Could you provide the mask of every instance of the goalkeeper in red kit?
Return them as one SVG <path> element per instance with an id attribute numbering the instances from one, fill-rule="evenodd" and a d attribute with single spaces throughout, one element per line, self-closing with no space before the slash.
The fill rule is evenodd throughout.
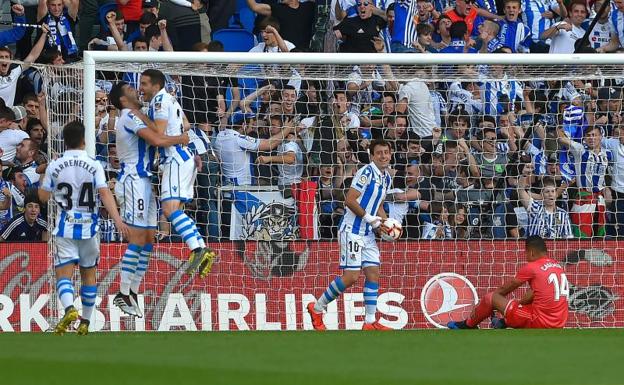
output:
<path id="1" fill-rule="evenodd" d="M 548 257 L 546 244 L 540 236 L 531 236 L 526 239 L 525 250 L 528 263 L 521 267 L 515 277 L 496 290 L 487 294 L 476 306 L 468 319 L 458 322 L 454 321 L 447 323 L 448 329 L 468 329 L 477 328 L 482 321 L 492 315 L 493 311 L 497 310 L 502 314 L 503 318 L 492 317 L 492 327 L 497 328 L 562 328 L 566 323 L 568 315 L 568 307 L 569 285 L 564 271 L 559 262 Z M 521 300 L 509 299 L 505 297 L 526 282 L 530 283 L 530 288 Z"/>

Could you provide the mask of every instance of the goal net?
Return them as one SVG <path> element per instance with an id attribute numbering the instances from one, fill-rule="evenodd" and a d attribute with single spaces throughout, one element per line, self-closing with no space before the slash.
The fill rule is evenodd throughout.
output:
<path id="1" fill-rule="evenodd" d="M 383 325 L 398 329 L 442 327 L 450 320 L 464 320 L 480 297 L 503 284 L 526 262 L 523 239 L 534 233 L 548 239 L 549 254 L 565 268 L 568 282 L 552 288 L 568 298 L 570 311 L 567 327 L 624 327 L 624 286 L 620 278 L 624 270 L 619 238 L 624 230 L 624 117 L 622 109 L 624 58 L 597 56 L 487 55 L 322 55 L 290 54 L 253 56 L 217 53 L 170 54 L 120 55 L 88 57 L 85 78 L 81 67 L 41 68 L 48 92 L 50 156 L 59 156 L 64 146 L 59 132 L 65 123 L 83 117 L 90 131 L 88 147 L 104 165 L 112 189 L 120 166 L 115 147 L 115 113 L 106 97 L 112 86 L 122 79 L 138 89 L 142 70 L 156 68 L 166 74 L 166 90 L 177 98 L 183 108 L 198 171 L 194 200 L 183 207 L 196 222 L 200 233 L 219 256 L 209 276 L 203 279 L 183 273 L 190 251 L 161 216 L 154 252 L 140 294 L 146 317 L 134 320 L 121 314 L 111 302 L 119 287 L 120 260 L 126 248 L 105 212 L 101 211 L 101 253 L 97 309 L 92 330 L 299 330 L 312 328 L 305 306 L 323 293 L 339 271 L 338 231 L 347 192 L 358 169 L 371 162 L 368 147 L 372 140 L 383 138 L 392 145 L 392 187 L 383 206 L 388 215 L 403 224 L 403 235 L 396 243 L 377 240 L 382 260 L 377 314 Z M 330 305 L 324 320 L 329 329 L 361 329 L 364 315 L 363 279 Z M 247 142 L 275 140 L 263 151 L 247 151 L 242 159 L 230 155 L 242 149 L 223 146 L 217 133 L 232 128 Z M 293 125 L 294 134 L 278 137 L 284 127 Z M 154 177 L 156 192 L 160 181 Z"/>

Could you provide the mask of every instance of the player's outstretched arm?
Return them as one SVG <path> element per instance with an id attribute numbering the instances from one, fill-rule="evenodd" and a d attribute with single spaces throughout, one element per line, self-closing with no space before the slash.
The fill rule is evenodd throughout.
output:
<path id="1" fill-rule="evenodd" d="M 39 188 L 38 191 L 38 197 L 40 202 L 48 202 L 50 198 L 51 194 L 51 192 L 46 190 L 42 188 Z"/>
<path id="2" fill-rule="evenodd" d="M 356 215 L 363 218 L 367 223 L 371 225 L 373 229 L 377 228 L 381 225 L 382 219 L 381 217 L 368 214 L 360 205 L 357 201 L 358 197 L 362 194 L 354 188 L 350 188 L 347 193 L 345 199 L 345 205 Z"/>
<path id="3" fill-rule="evenodd" d="M 113 220 L 116 226 L 123 238 L 127 239 L 129 234 L 129 228 L 122 220 L 121 216 L 120 216 L 114 199 L 110 190 L 106 187 L 98 188 L 98 193 L 100 194 L 100 198 L 109 215 Z"/>
<path id="4" fill-rule="evenodd" d="M 153 146 L 160 147 L 168 147 L 173 146 L 178 144 L 187 145 L 189 142 L 189 138 L 186 132 L 181 135 L 177 136 L 169 136 L 158 133 L 148 128 L 146 129 L 142 129 L 137 132 L 137 135 L 143 139 L 149 144 Z"/>
<path id="5" fill-rule="evenodd" d="M 507 295 L 515 290 L 523 284 L 523 282 L 514 278 L 508 281 L 500 287 L 495 290 L 494 293 L 499 294 L 503 296 Z"/>

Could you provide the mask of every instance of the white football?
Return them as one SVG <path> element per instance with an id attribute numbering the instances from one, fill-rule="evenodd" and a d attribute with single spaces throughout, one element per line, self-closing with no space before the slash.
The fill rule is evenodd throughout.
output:
<path id="1" fill-rule="evenodd" d="M 402 225 L 396 219 L 388 218 L 383 222 L 382 226 L 383 228 L 381 232 L 381 236 L 383 240 L 390 241 L 396 241 L 401 237 L 402 233 Z"/>

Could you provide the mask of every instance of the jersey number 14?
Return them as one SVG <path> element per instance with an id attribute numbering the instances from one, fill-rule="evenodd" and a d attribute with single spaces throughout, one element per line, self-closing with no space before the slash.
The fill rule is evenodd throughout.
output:
<path id="1" fill-rule="evenodd" d="M 548 283 L 554 285 L 554 301 L 559 301 L 560 297 L 562 296 L 569 297 L 569 284 L 566 275 L 563 273 L 560 274 L 560 278 L 556 273 L 551 273 L 548 277 Z"/>

